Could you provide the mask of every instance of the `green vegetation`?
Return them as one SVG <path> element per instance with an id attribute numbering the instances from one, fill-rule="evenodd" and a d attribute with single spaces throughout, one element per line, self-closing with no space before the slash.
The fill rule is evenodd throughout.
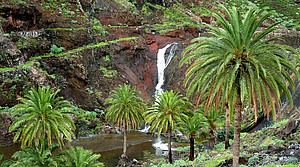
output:
<path id="1" fill-rule="evenodd" d="M 19 115 L 23 115 L 16 119 L 10 127 L 10 131 L 18 130 L 14 138 L 15 143 L 18 139 L 22 139 L 22 148 L 25 146 L 31 146 L 33 145 L 37 147 L 39 146 L 42 148 L 46 145 L 50 146 L 56 140 L 62 148 L 63 144 L 63 137 L 66 137 L 68 141 L 71 141 L 71 137 L 75 137 L 72 131 L 76 128 L 72 120 L 67 114 L 72 114 L 69 108 L 71 106 L 69 102 L 61 99 L 64 99 L 61 97 L 55 97 L 60 90 L 55 91 L 57 92 L 52 93 L 53 89 L 47 88 L 47 89 L 39 87 L 37 92 L 33 89 L 23 98 L 18 98 L 23 103 L 15 105 L 12 109 L 12 116 L 14 117 Z M 48 142 L 44 143 L 47 138 Z"/>
<path id="2" fill-rule="evenodd" d="M 59 159 L 60 166 L 65 167 L 104 167 L 103 163 L 98 162 L 97 159 L 98 159 L 102 156 L 99 154 L 92 154 L 94 153 L 90 150 L 85 150 L 81 147 L 76 147 L 76 149 L 75 150 L 72 146 L 70 149 L 59 153 L 58 155 L 60 156 Z"/>
<path id="3" fill-rule="evenodd" d="M 259 161 L 259 157 L 256 155 L 254 156 L 250 158 L 249 157 L 248 164 L 248 165 L 253 166 Z"/>
<path id="4" fill-rule="evenodd" d="M 16 161 L 10 160 L 5 161 L 3 164 L 8 165 L 11 167 L 28 166 L 58 166 L 58 164 L 57 160 L 58 156 L 56 155 L 54 155 L 55 149 L 56 151 L 58 147 L 59 149 L 59 145 L 55 144 L 54 144 L 50 146 L 45 145 L 41 148 L 42 147 L 31 147 L 25 146 L 23 150 L 17 152 L 11 157 L 17 160 Z"/>
<path id="5" fill-rule="evenodd" d="M 209 126 L 208 123 L 207 119 L 201 114 L 198 114 L 198 113 L 191 116 L 188 119 L 178 123 L 179 127 L 179 130 L 185 135 L 189 136 L 190 140 L 190 153 L 189 160 L 192 161 L 194 160 L 194 141 L 196 137 L 197 136 L 198 136 L 200 132 L 199 130 L 205 128 Z"/>
<path id="6" fill-rule="evenodd" d="M 103 163 L 98 162 L 97 159 L 102 155 L 98 154 L 93 154 L 93 152 L 89 150 L 85 150 L 81 147 L 76 147 L 75 150 L 72 146 L 70 149 L 58 152 L 59 144 L 53 144 L 49 146 L 45 145 L 44 144 L 43 148 L 37 147 L 30 147 L 26 146 L 22 151 L 17 152 L 11 157 L 17 160 L 16 161 L 12 160 L 8 160 L 4 162 L 1 166 L 18 167 L 36 166 L 43 167 L 55 167 L 59 166 L 66 167 L 104 167 Z"/>
<path id="7" fill-rule="evenodd" d="M 105 101 L 105 105 L 110 103 L 110 105 L 106 110 L 106 116 L 105 116 L 108 121 L 116 124 L 116 125 L 120 130 L 123 126 L 124 132 L 124 148 L 122 157 L 127 159 L 126 151 L 127 145 L 127 140 L 126 131 L 128 131 L 131 129 L 135 129 L 139 127 L 144 120 L 144 115 L 143 115 L 146 110 L 146 105 L 143 99 L 137 96 L 141 93 L 140 92 L 136 92 L 136 88 L 129 85 L 124 84 L 122 87 L 121 85 L 113 90 L 110 95 Z"/>
<path id="8" fill-rule="evenodd" d="M 63 47 L 57 47 L 57 46 L 53 44 L 54 45 L 51 45 L 50 51 L 52 52 L 49 54 L 57 54 L 62 52 L 66 49 Z"/>
<path id="9" fill-rule="evenodd" d="M 117 71 L 115 70 L 110 70 L 105 67 L 101 66 L 100 65 L 100 70 L 101 70 L 104 76 L 104 77 L 111 78 L 115 77 L 117 73 Z"/>
<path id="10" fill-rule="evenodd" d="M 149 111 L 146 112 L 146 123 L 152 126 L 148 129 L 153 132 L 157 130 L 158 131 L 158 135 L 160 135 L 163 130 L 164 133 L 168 132 L 168 147 L 169 161 L 172 165 L 171 141 L 171 134 L 174 129 L 176 129 L 176 124 L 180 122 L 184 122 L 188 117 L 190 111 L 186 108 L 190 107 L 194 107 L 193 106 L 188 100 L 186 97 L 184 97 L 178 93 L 176 93 L 171 90 L 172 91 L 167 91 L 160 94 L 157 97 Z"/>
<path id="11" fill-rule="evenodd" d="M 210 110 L 215 104 L 215 108 L 224 107 L 228 101 L 230 111 L 235 110 L 235 123 L 234 134 L 233 157 L 233 166 L 237 166 L 240 152 L 240 141 L 241 113 L 243 108 L 243 104 L 251 104 L 257 114 L 258 106 L 264 108 L 264 112 L 267 117 L 271 111 L 276 119 L 275 106 L 280 109 L 279 98 L 282 91 L 286 94 L 292 105 L 291 93 L 289 91 L 285 81 L 286 79 L 294 91 L 295 86 L 287 70 L 292 71 L 300 79 L 299 73 L 285 55 L 285 51 L 289 51 L 299 56 L 299 53 L 294 49 L 288 46 L 271 43 L 271 41 L 279 40 L 278 38 L 264 39 L 266 35 L 275 30 L 278 23 L 273 24 L 259 33 L 255 35 L 258 28 L 271 14 L 263 14 L 263 10 L 249 9 L 243 19 L 240 11 L 234 7 L 229 9 L 223 6 L 229 21 L 228 21 L 219 13 L 214 13 L 214 17 L 216 17 L 221 28 L 218 28 L 208 25 L 211 30 L 212 37 L 198 37 L 191 42 L 196 42 L 185 49 L 180 66 L 194 59 L 195 61 L 188 70 L 185 82 L 185 86 L 189 84 L 187 94 L 194 95 L 199 93 L 204 97 L 206 97 L 205 112 Z M 208 98 L 205 92 L 210 92 Z"/>

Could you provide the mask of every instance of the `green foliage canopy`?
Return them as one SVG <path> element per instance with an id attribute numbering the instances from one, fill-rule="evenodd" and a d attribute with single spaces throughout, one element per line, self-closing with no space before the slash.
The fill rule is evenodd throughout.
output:
<path id="1" fill-rule="evenodd" d="M 23 98 L 17 99 L 22 103 L 15 105 L 12 109 L 12 116 L 17 118 L 10 127 L 10 132 L 17 130 L 16 134 L 14 138 L 14 142 L 21 138 L 22 144 L 22 149 L 25 145 L 29 146 L 33 145 L 43 147 L 46 139 L 48 140 L 48 147 L 55 141 L 59 142 L 60 147 L 64 145 L 63 141 L 63 137 L 66 137 L 67 141 L 71 141 L 72 137 L 76 138 L 71 130 L 75 130 L 75 126 L 72 119 L 66 114 L 72 114 L 69 107 L 71 106 L 69 102 L 61 99 L 64 97 L 56 97 L 57 93 L 61 90 L 51 93 L 53 89 L 49 88 L 39 87 L 37 91 L 32 88 L 28 95 Z"/>

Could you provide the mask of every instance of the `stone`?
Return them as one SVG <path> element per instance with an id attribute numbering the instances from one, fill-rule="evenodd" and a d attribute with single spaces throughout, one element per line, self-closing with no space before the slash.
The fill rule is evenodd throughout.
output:
<path id="1" fill-rule="evenodd" d="M 183 38 L 183 31 L 181 30 L 173 30 L 175 31 L 170 31 L 165 34 L 166 37 L 176 38 L 180 37 L 178 38 Z"/>

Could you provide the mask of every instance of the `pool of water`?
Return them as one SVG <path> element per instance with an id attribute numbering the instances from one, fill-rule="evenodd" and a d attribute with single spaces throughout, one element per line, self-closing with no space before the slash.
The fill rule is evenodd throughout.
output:
<path id="1" fill-rule="evenodd" d="M 123 134 L 103 134 L 99 135 L 92 135 L 88 137 L 82 137 L 77 139 L 66 145 L 67 146 L 74 146 L 72 147 L 80 146 L 85 149 L 89 149 L 96 153 L 101 154 L 99 161 L 103 162 L 106 167 L 114 167 L 118 164 L 119 158 L 123 152 Z M 161 143 L 166 141 L 166 139 L 162 137 L 161 138 L 153 137 L 152 135 L 148 134 L 138 131 L 130 131 L 127 136 L 127 156 L 132 159 L 142 160 L 143 156 L 143 152 L 147 150 L 153 153 L 159 154 L 163 151 L 159 148 L 166 148 L 166 144 Z M 20 150 L 20 143 L 15 145 L 6 147 L 0 147 L 0 154 L 4 156 L 2 162 L 5 160 L 10 159 L 15 152 Z"/>
<path id="2" fill-rule="evenodd" d="M 102 154 L 99 160 L 109 167 L 112 166 L 116 166 L 119 160 L 119 158 L 123 152 L 123 134 L 103 134 L 95 136 L 86 138 L 81 138 L 72 142 L 71 145 L 74 146 L 80 146 L 86 149 L 89 149 L 96 153 Z M 143 151 L 149 150 L 151 153 L 155 153 L 156 149 L 153 145 L 157 140 L 157 138 L 151 135 L 147 134 L 137 131 L 130 131 L 127 136 L 127 156 L 131 159 L 136 158 L 134 159 L 141 160 L 143 157 Z"/>

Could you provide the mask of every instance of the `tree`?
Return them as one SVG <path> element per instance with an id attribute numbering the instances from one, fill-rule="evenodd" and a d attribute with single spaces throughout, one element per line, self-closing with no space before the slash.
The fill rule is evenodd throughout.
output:
<path id="1" fill-rule="evenodd" d="M 131 128 L 135 129 L 139 127 L 144 120 L 144 111 L 146 111 L 146 105 L 143 99 L 139 97 L 136 96 L 140 94 L 140 92 L 136 92 L 135 87 L 130 87 L 130 85 L 128 85 L 124 84 L 124 86 L 120 86 L 114 90 L 112 92 L 109 97 L 105 100 L 105 105 L 107 104 L 111 104 L 106 110 L 106 119 L 109 121 L 116 123 L 116 124 L 119 128 L 123 127 L 124 131 L 124 148 L 122 157 L 126 158 L 127 160 L 126 151 L 127 144 L 126 137 L 126 131 L 130 130 Z"/>
<path id="2" fill-rule="evenodd" d="M 210 142 L 211 147 L 215 147 L 214 146 L 216 143 L 216 129 L 218 125 L 222 122 L 224 117 L 222 112 L 212 108 L 213 109 L 209 112 L 205 113 L 205 111 L 203 107 L 201 107 L 197 110 L 195 111 L 199 112 L 204 115 L 205 119 L 206 118 L 209 129 L 210 137 L 209 144 Z"/>
<path id="3" fill-rule="evenodd" d="M 189 160 L 192 161 L 194 160 L 194 140 L 199 133 L 201 129 L 209 126 L 207 123 L 207 119 L 201 114 L 200 113 L 196 113 L 191 117 L 184 121 L 179 123 L 179 128 L 178 128 L 184 135 L 188 135 L 190 139 L 190 153 Z"/>
<path id="4" fill-rule="evenodd" d="M 206 92 L 208 95 L 205 107 L 205 111 L 210 110 L 212 106 L 224 108 L 227 101 L 229 106 L 229 111 L 234 111 L 235 118 L 234 123 L 233 165 L 235 167 L 239 166 L 241 119 L 241 115 L 244 104 L 252 105 L 255 111 L 255 122 L 257 119 L 257 113 L 258 109 L 263 109 L 265 116 L 269 117 L 269 113 L 272 112 L 275 121 L 276 115 L 276 107 L 280 112 L 280 96 L 284 93 L 288 98 L 291 104 L 293 103 L 287 84 L 288 82 L 293 91 L 295 87 L 290 75 L 292 72 L 299 78 L 299 74 L 293 64 L 288 59 L 285 54 L 288 50 L 299 58 L 299 53 L 291 47 L 274 43 L 281 39 L 277 38 L 267 38 L 268 34 L 277 29 L 278 22 L 260 31 L 256 31 L 270 15 L 270 13 L 266 13 L 262 10 L 252 8 L 242 17 L 241 12 L 234 7 L 230 8 L 222 7 L 226 13 L 226 18 L 219 13 L 215 12 L 214 15 L 220 28 L 209 26 L 211 37 L 200 37 L 193 40 L 195 43 L 186 48 L 183 53 L 184 56 L 180 64 L 181 65 L 189 61 L 194 61 L 187 71 L 185 85 L 189 83 L 188 94 L 198 93 L 203 96 Z"/>
<path id="5" fill-rule="evenodd" d="M 168 132 L 168 144 L 169 162 L 172 163 L 171 142 L 171 136 L 172 130 L 174 130 L 176 126 L 176 124 L 185 120 L 188 118 L 189 111 L 187 107 L 193 107 L 193 106 L 188 100 L 186 97 L 181 97 L 183 96 L 178 93 L 176 93 L 171 90 L 172 91 L 167 91 L 157 96 L 157 97 L 152 107 L 149 111 L 146 112 L 146 123 L 151 125 L 152 126 L 148 129 L 153 132 L 157 130 L 158 131 L 158 135 L 160 135 L 163 130 L 164 133 Z"/>
<path id="6" fill-rule="evenodd" d="M 69 141 L 71 141 L 71 137 L 76 138 L 72 132 L 75 128 L 73 121 L 67 114 L 73 114 L 69 110 L 70 104 L 67 100 L 63 100 L 62 101 L 63 97 L 55 97 L 60 90 L 53 93 L 51 93 L 53 89 L 47 88 L 47 89 L 39 87 L 38 92 L 33 89 L 23 98 L 18 99 L 22 104 L 15 105 L 12 109 L 12 117 L 22 115 L 15 120 L 10 127 L 10 132 L 17 130 L 16 134 L 14 138 L 14 142 L 21 138 L 22 144 L 23 149 L 25 145 L 30 146 L 33 144 L 42 148 L 44 147 L 44 142 L 47 138 L 47 143 L 49 147 L 54 141 L 57 141 L 61 147 L 64 145 L 63 140 L 63 136 Z"/>
<path id="7" fill-rule="evenodd" d="M 90 150 L 85 150 L 81 147 L 76 147 L 76 149 L 75 150 L 72 146 L 70 149 L 59 153 L 60 159 L 59 163 L 60 161 L 61 166 L 68 167 L 104 167 L 104 164 L 97 161 L 101 156 L 100 154 L 92 154 L 94 153 Z"/>

